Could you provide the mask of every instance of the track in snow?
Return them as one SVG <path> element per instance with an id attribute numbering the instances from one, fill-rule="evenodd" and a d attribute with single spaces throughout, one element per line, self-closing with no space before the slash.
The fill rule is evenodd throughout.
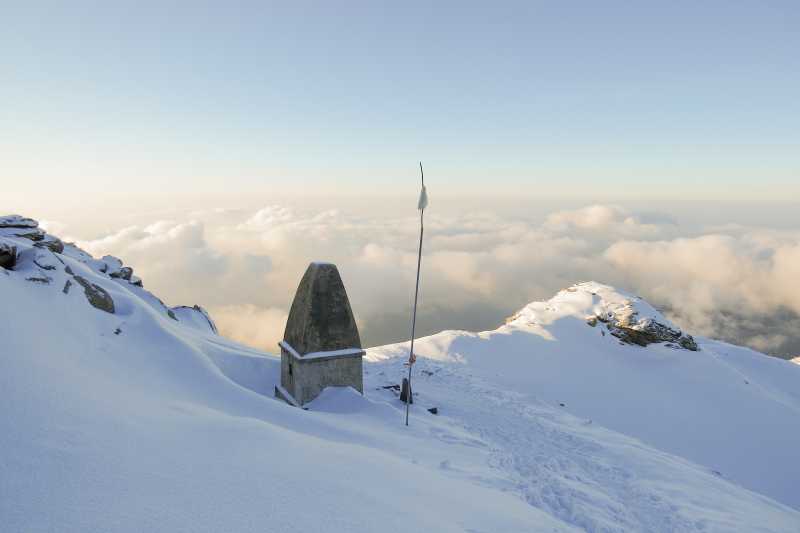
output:
<path id="1" fill-rule="evenodd" d="M 516 494 L 528 503 L 572 525 L 591 532 L 656 531 L 699 531 L 716 530 L 720 527 L 718 511 L 730 512 L 731 498 L 742 498 L 737 493 L 744 490 L 725 481 L 718 474 L 679 458 L 647 447 L 636 440 L 608 430 L 564 412 L 564 407 L 547 405 L 533 398 L 501 390 L 469 372 L 469 367 L 458 363 L 440 362 L 420 358 L 414 373 L 415 410 L 417 416 L 427 416 L 426 407 L 439 406 L 443 428 L 431 428 L 432 436 L 448 444 L 481 447 L 485 449 L 487 465 L 498 471 L 498 478 L 476 480 Z M 380 388 L 380 395 L 389 398 L 392 393 L 379 387 L 407 371 L 400 359 L 370 363 L 366 379 L 370 393 Z M 443 460 L 441 468 L 457 470 L 458 466 Z M 688 483 L 685 492 L 675 485 Z M 763 531 L 782 531 L 766 526 Z M 464 431 L 473 438 L 464 438 Z"/>

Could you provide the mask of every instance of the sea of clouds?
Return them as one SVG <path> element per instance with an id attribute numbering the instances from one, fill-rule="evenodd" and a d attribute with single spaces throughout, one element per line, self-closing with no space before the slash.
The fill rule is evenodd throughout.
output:
<path id="1" fill-rule="evenodd" d="M 713 336 L 783 356 L 800 354 L 800 231 L 730 225 L 687 229 L 667 215 L 637 213 L 614 205 L 594 205 L 577 209 L 556 210 L 543 217 L 512 216 L 499 210 L 446 215 L 433 211 L 426 216 L 426 238 L 419 329 L 423 335 L 446 329 L 491 330 L 528 301 L 549 298 L 558 290 L 580 281 L 595 280 L 639 293 L 691 333 Z M 218 209 L 190 212 L 180 217 L 125 227 L 95 239 L 77 239 L 79 245 L 95 255 L 112 254 L 132 265 L 150 289 L 173 305 L 200 303 L 210 311 L 222 333 L 242 342 L 272 351 L 282 335 L 289 306 L 298 282 L 310 260 L 335 261 L 344 279 L 365 345 L 383 344 L 408 339 L 419 223 L 415 216 L 400 217 L 274 205 L 255 210 Z"/>

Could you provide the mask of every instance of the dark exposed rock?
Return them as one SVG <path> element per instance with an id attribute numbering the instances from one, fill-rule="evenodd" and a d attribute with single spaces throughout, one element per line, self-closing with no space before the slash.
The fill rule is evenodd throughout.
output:
<path id="1" fill-rule="evenodd" d="M 90 282 L 81 276 L 75 274 L 72 278 L 83 287 L 85 296 L 91 305 L 100 310 L 113 314 L 115 311 L 114 302 L 110 295 L 106 290 L 99 286 Z"/>
<path id="2" fill-rule="evenodd" d="M 28 281 L 37 282 L 35 283 L 49 284 L 52 280 L 51 278 L 43 276 L 32 276 L 25 279 Z"/>
<path id="3" fill-rule="evenodd" d="M 31 231 L 20 233 L 15 234 L 16 237 L 25 238 L 35 242 L 39 242 L 45 239 L 45 233 L 37 228 L 33 231 Z"/>
<path id="4" fill-rule="evenodd" d="M 62 291 L 64 294 L 68 294 L 70 289 L 72 285 L 72 280 L 70 280 L 68 279 L 65 284 L 62 290 Z"/>
<path id="5" fill-rule="evenodd" d="M 164 303 L 160 298 L 156 297 L 157 302 L 158 301 L 169 317 L 176 321 L 180 321 L 179 320 L 173 311 L 168 307 Z"/>
<path id="6" fill-rule="evenodd" d="M 433 408 L 429 408 L 428 411 L 429 412 L 432 414 L 437 415 L 438 413 L 438 408 L 436 407 L 431 407 Z"/>
<path id="7" fill-rule="evenodd" d="M 633 344 L 641 346 L 648 346 L 649 344 L 667 342 L 676 343 L 683 348 L 692 351 L 697 351 L 698 347 L 692 336 L 684 334 L 657 322 L 653 322 L 643 329 L 634 329 L 629 327 L 619 326 L 609 326 L 609 330 L 611 334 L 628 344 Z"/>
<path id="8" fill-rule="evenodd" d="M 217 334 L 218 332 L 217 328 L 209 313 L 205 309 L 200 306 L 195 304 L 193 307 L 193 309 L 203 315 L 210 327 L 213 333 Z"/>
<path id="9" fill-rule="evenodd" d="M 697 345 L 692 336 L 687 334 L 687 335 L 681 337 L 678 341 L 679 345 L 688 350 L 692 351 L 696 351 L 699 349 Z"/>
<path id="10" fill-rule="evenodd" d="M 11 269 L 15 266 L 17 259 L 16 247 L 12 245 L 5 243 L 0 243 L 0 267 L 7 269 Z"/>
<path id="11" fill-rule="evenodd" d="M 46 248 L 55 253 L 62 253 L 64 249 L 64 244 L 61 240 L 48 235 L 45 240 L 35 243 L 34 246 L 42 248 Z"/>
<path id="12" fill-rule="evenodd" d="M 343 282 L 335 265 L 327 263 L 312 263 L 306 271 L 299 285 L 291 307 L 283 339 L 302 355 L 313 352 L 330 351 L 361 347 L 360 337 Z"/>
<path id="13" fill-rule="evenodd" d="M 680 330 L 651 318 L 641 318 L 630 301 L 625 303 L 613 311 L 586 319 L 590 326 L 590 321 L 598 321 L 604 323 L 609 332 L 623 343 L 636 345 L 644 347 L 656 343 L 671 343 L 691 351 L 695 351 L 699 349 L 692 336 L 684 333 Z"/>
<path id="14" fill-rule="evenodd" d="M 119 270 L 122 266 L 122 261 L 118 258 L 110 255 L 106 255 L 101 258 L 103 265 L 100 270 L 101 272 L 110 274 Z"/>
<path id="15" fill-rule="evenodd" d="M 123 280 L 130 281 L 133 274 L 133 269 L 130 267 L 122 267 L 117 271 L 113 272 L 109 275 L 113 278 L 121 279 Z"/>

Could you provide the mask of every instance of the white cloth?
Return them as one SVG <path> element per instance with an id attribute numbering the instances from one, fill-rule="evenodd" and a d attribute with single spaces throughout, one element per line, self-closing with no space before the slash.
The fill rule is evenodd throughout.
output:
<path id="1" fill-rule="evenodd" d="M 423 184 L 421 191 L 418 203 L 418 209 L 420 210 L 424 210 L 428 205 L 428 198 L 426 190 L 426 188 Z"/>

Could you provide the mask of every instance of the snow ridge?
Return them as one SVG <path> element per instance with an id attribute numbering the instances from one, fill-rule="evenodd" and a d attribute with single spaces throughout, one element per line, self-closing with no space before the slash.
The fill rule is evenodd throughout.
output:
<path id="1" fill-rule="evenodd" d="M 449 331 L 419 340 L 410 428 L 402 425 L 403 406 L 394 389 L 405 374 L 408 343 L 368 349 L 365 364 L 365 395 L 349 389 L 327 389 L 304 412 L 271 397 L 279 378 L 279 357 L 234 343 L 217 334 L 212 318 L 200 307 L 167 307 L 121 260 L 108 256 L 98 259 L 40 229 L 34 219 L 0 216 L 0 405 L 0 518 L 8 531 L 375 531 L 511 532 L 544 531 L 798 531 L 800 522 L 796 450 L 800 448 L 800 366 L 741 348 L 685 334 L 643 300 L 599 283 L 581 283 L 544 302 L 531 303 L 494 332 Z M 638 344 L 625 330 L 670 337 Z M 692 338 L 697 352 L 679 341 Z"/>

